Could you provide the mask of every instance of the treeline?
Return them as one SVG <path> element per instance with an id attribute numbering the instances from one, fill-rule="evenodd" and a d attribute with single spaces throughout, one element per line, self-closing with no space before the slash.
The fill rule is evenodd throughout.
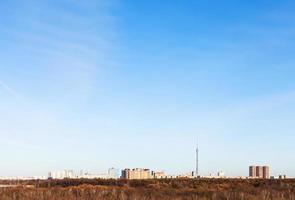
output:
<path id="1" fill-rule="evenodd" d="M 3 200 L 253 200 L 295 200 L 295 180 L 249 180 L 227 179 L 175 179 L 131 180 L 78 179 L 74 180 L 71 179 L 67 180 L 23 181 L 18 188 L 0 188 L 0 199 Z M 26 184 L 35 186 L 33 188 L 24 187 Z"/>

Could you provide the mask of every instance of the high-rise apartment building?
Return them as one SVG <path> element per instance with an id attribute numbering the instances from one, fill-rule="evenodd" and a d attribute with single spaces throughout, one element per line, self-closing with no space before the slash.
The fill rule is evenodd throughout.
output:
<path id="1" fill-rule="evenodd" d="M 267 166 L 263 166 L 263 178 L 265 179 L 269 179 L 270 178 L 269 171 L 269 167 Z"/>
<path id="2" fill-rule="evenodd" d="M 121 178 L 124 179 L 130 179 L 130 171 L 132 170 L 128 169 L 123 169 L 125 170 L 122 170 L 121 174 Z"/>
<path id="3" fill-rule="evenodd" d="M 256 178 L 256 166 L 250 166 L 249 169 L 249 177 L 254 178 Z"/>
<path id="4" fill-rule="evenodd" d="M 270 177 L 269 172 L 269 166 L 250 166 L 249 169 L 249 177 L 252 178 L 267 179 L 271 178 Z"/>
<path id="5" fill-rule="evenodd" d="M 150 171 L 149 169 L 145 169 L 138 168 L 134 169 L 131 170 L 129 169 L 122 170 L 122 173 L 121 178 L 126 179 L 148 179 L 152 178 L 151 175 Z"/>
<path id="6" fill-rule="evenodd" d="M 256 178 L 261 178 L 259 179 L 263 178 L 263 167 L 261 166 L 256 166 Z"/>

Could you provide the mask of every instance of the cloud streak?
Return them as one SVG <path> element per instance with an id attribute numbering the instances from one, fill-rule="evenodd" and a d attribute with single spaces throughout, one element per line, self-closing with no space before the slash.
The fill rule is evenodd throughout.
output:
<path id="1" fill-rule="evenodd" d="M 16 91 L 14 90 L 1 80 L 0 81 L 0 88 L 1 88 L 12 96 L 17 97 L 18 97 L 18 95 Z"/>
<path id="2" fill-rule="evenodd" d="M 31 0 L 29 5 L 18 14 L 26 16 L 20 20 L 26 28 L 21 27 L 16 36 L 21 43 L 16 47 L 26 53 L 21 55 L 26 59 L 25 63 L 27 68 L 32 70 L 34 75 L 40 77 L 41 87 L 36 89 L 36 91 L 42 87 L 42 91 L 35 95 L 39 97 L 45 89 L 48 96 L 49 95 L 72 101 L 82 101 L 90 99 L 97 91 L 96 89 L 102 87 L 102 71 L 113 65 L 116 47 L 116 35 L 114 18 L 111 9 L 110 0 L 106 1 L 90 1 L 64 0 L 53 3 L 47 0 L 42 2 Z M 22 82 L 32 82 L 29 76 L 27 80 Z M 35 83 L 29 86 L 36 88 Z"/>

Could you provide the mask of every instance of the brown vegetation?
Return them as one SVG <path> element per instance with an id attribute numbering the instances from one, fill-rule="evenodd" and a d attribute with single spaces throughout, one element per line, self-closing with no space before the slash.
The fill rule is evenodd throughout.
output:
<path id="1" fill-rule="evenodd" d="M 91 180 L 83 179 L 75 180 L 50 180 L 42 181 L 0 182 L 0 184 L 19 184 L 19 187 L 13 188 L 0 188 L 0 199 L 3 200 L 253 200 L 295 200 L 295 180 L 248 180 L 226 179 L 204 179 L 200 180 L 194 179 L 174 179 L 152 180 L 107 180 L 95 179 Z M 26 186 L 28 185 L 35 186 L 32 188 Z"/>

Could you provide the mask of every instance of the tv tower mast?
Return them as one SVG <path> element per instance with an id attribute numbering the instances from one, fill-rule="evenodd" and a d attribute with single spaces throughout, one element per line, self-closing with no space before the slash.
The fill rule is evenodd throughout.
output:
<path id="1" fill-rule="evenodd" d="M 199 175 L 199 152 L 198 143 L 197 141 L 196 155 L 196 167 L 195 176 L 198 177 Z"/>

